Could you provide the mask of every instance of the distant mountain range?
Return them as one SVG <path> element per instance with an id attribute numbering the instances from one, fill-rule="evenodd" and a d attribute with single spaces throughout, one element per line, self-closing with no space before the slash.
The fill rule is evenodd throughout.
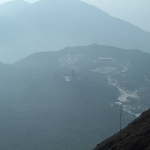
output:
<path id="1" fill-rule="evenodd" d="M 119 132 L 101 143 L 97 145 L 97 147 L 93 150 L 113 150 L 111 149 L 120 150 L 149 150 L 150 148 L 150 114 L 150 110 L 144 112 L 139 118 L 135 120 L 126 127 L 125 129 L 121 130 L 121 137 Z"/>
<path id="2" fill-rule="evenodd" d="M 53 51 L 61 49 L 67 46 L 89 45 L 90 44 L 96 43 L 104 45 L 110 45 L 119 47 L 123 48 L 134 49 L 139 49 L 143 51 L 149 52 L 150 44 L 150 33 L 147 32 L 131 24 L 119 19 L 112 17 L 103 11 L 93 6 L 83 2 L 79 0 L 69 1 L 56 1 L 42 0 L 32 4 L 27 3 L 26 1 L 15 0 L 10 2 L 0 5 L 0 30 L 2 33 L 0 36 L 1 41 L 0 50 L 0 60 L 3 62 L 11 63 L 24 57 L 35 52 L 46 51 Z"/>
<path id="3" fill-rule="evenodd" d="M 96 44 L 86 46 L 68 47 L 58 51 L 35 53 L 11 65 L 0 63 L 0 104 L 0 118 L 1 122 L 0 127 L 0 135 L 0 149 L 3 150 L 34 150 L 45 150 L 49 149 L 62 150 L 70 149 L 75 150 L 83 150 L 92 149 L 98 143 L 118 132 L 119 128 L 120 104 L 123 106 L 122 123 L 122 127 L 124 127 L 136 118 L 140 116 L 141 113 L 150 107 L 149 99 L 150 81 L 150 54 L 142 52 L 138 50 L 127 50 L 110 46 L 100 46 Z"/>
<path id="4" fill-rule="evenodd" d="M 14 17 L 21 14 L 25 13 L 31 5 L 32 4 L 25 2 L 27 1 L 21 0 L 14 0 L 10 1 L 6 3 L 0 5 L 0 14 L 4 16 L 11 17 L 13 18 Z"/>

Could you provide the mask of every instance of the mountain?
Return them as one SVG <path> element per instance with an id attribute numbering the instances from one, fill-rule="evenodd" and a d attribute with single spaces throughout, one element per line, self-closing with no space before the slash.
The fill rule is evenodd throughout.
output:
<path id="1" fill-rule="evenodd" d="M 68 47 L 58 51 L 35 53 L 11 65 L 5 74 L 2 74 L 0 80 L 0 120 L 2 120 L 0 126 L 1 130 L 0 145 L 0 150 L 14 150 L 18 149 L 25 150 L 34 150 L 32 149 L 40 150 L 53 149 L 58 150 L 62 149 L 83 150 L 92 149 L 95 145 L 119 131 L 120 103 L 123 107 L 122 122 L 122 127 L 124 127 L 140 115 L 144 111 L 150 107 L 149 99 L 150 79 L 150 71 L 149 67 L 150 63 L 150 54 L 142 52 L 138 50 L 129 50 L 108 46 L 101 46 L 94 44 L 95 45 L 72 47 Z"/>
<path id="2" fill-rule="evenodd" d="M 125 129 L 121 130 L 121 139 L 120 137 L 120 133 L 117 133 L 111 137 L 99 144 L 97 146 L 94 150 L 113 150 L 111 149 L 120 150 L 149 150 L 150 148 L 150 123 L 149 125 L 150 119 L 150 110 L 149 110 L 145 112 L 141 115 L 141 116 L 128 125 Z"/>
<path id="3" fill-rule="evenodd" d="M 22 43 L 23 39 L 26 39 L 28 35 L 28 32 L 21 32 L 27 30 L 17 22 L 14 19 L 2 16 L 0 16 L 0 33 L 1 31 L 0 40 L 0 57 L 2 62 L 7 62 L 9 63 L 13 61 L 11 60 L 16 60 L 16 57 L 18 57 L 20 58 L 21 56 L 26 54 L 26 52 L 22 51 L 15 53 L 16 50 L 19 49 L 25 45 Z"/>
<path id="4" fill-rule="evenodd" d="M 20 26 L 22 35 L 16 32 L 16 34 L 18 37 L 18 41 L 13 42 L 13 37 L 11 43 L 6 45 L 8 53 L 10 53 L 11 57 L 6 54 L 5 49 L 1 48 L 1 53 L 5 53 L 5 57 L 0 57 L 0 60 L 11 63 L 24 57 L 35 52 L 46 51 L 53 51 L 61 49 L 67 46 L 87 45 L 91 44 L 96 43 L 104 45 L 110 45 L 119 47 L 123 48 L 134 49 L 138 49 L 149 52 L 149 48 L 150 46 L 149 41 L 150 37 L 150 33 L 147 32 L 131 24 L 119 19 L 113 17 L 109 15 L 103 11 L 93 6 L 79 0 L 69 1 L 54 1 L 42 0 L 33 4 L 29 4 L 25 2 L 21 2 L 15 1 L 11 2 L 1 5 L 1 9 L 7 10 L 12 2 L 16 6 L 10 9 L 12 13 L 16 11 L 13 11 L 14 8 L 18 11 L 12 15 L 6 15 L 13 19 L 16 23 L 16 24 Z M 16 9 L 18 7 L 21 9 Z M 4 42 L 7 43 L 7 40 Z"/>
<path id="5" fill-rule="evenodd" d="M 14 1 L 10 1 L 6 3 L 0 5 L 0 13 L 1 15 L 13 18 L 15 16 L 22 14 L 24 14 L 28 8 L 29 8 L 31 4 L 26 2 L 27 1 L 21 0 L 12 0 Z"/>
<path id="6" fill-rule="evenodd" d="M 11 41 L 13 36 L 14 39 L 15 37 L 15 33 L 16 31 L 15 26 L 13 20 L 11 20 L 8 18 L 1 16 L 0 17 L 0 33 L 1 31 L 0 41 L 1 47 L 5 46 L 11 42 L 13 41 Z M 15 31 L 12 30 L 12 25 L 13 27 L 13 28 Z"/>
<path id="7" fill-rule="evenodd" d="M 138 50 L 128 50 L 114 47 L 110 46 L 102 46 L 95 44 L 87 46 L 67 47 L 59 51 L 43 52 L 35 53 L 21 60 L 14 63 L 15 66 L 34 69 L 33 68 L 39 69 L 38 68 L 46 69 L 52 72 L 59 70 L 64 71 L 70 70 L 75 70 L 78 72 L 82 72 L 83 75 L 86 72 L 92 72 L 98 74 L 104 75 L 107 82 L 108 83 L 114 86 L 114 85 L 119 89 L 121 88 L 127 91 L 136 91 L 132 94 L 128 97 L 127 95 L 125 97 L 130 99 L 129 102 L 136 103 L 137 108 L 141 101 L 132 101 L 132 97 L 136 99 L 137 92 L 140 96 L 140 99 L 142 99 L 142 103 L 144 102 L 143 108 L 149 106 L 148 95 L 149 84 L 150 78 L 149 79 L 150 73 L 149 69 L 150 61 L 149 62 L 150 57 L 149 53 L 144 53 Z M 123 94 L 125 93 L 120 92 Z"/>

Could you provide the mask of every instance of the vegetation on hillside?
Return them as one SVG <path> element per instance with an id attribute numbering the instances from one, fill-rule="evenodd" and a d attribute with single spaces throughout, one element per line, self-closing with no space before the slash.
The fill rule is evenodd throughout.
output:
<path id="1" fill-rule="evenodd" d="M 97 147 L 93 150 L 149 150 L 150 148 L 150 110 L 149 110 L 145 112 L 141 115 L 141 116 L 128 125 L 125 129 L 121 130 L 121 138 L 119 132 L 101 143 L 97 145 Z"/>

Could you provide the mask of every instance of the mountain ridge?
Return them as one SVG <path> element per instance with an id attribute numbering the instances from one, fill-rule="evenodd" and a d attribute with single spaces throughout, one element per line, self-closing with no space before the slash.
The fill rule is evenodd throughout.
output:
<path id="1" fill-rule="evenodd" d="M 30 54 L 35 52 L 46 51 L 52 51 L 61 49 L 67 46 L 74 46 L 81 45 L 79 46 L 87 45 L 95 43 L 102 45 L 107 45 L 125 48 L 128 49 L 138 49 L 149 52 L 150 43 L 149 45 L 150 34 L 147 32 L 131 24 L 111 16 L 98 8 L 81 1 L 67 2 L 63 3 L 63 2 L 38 1 L 38 2 L 31 4 L 23 11 L 16 15 L 12 17 L 20 27 L 22 30 L 17 33 L 18 39 L 19 42 L 15 41 L 15 43 L 12 38 L 12 43 L 5 45 L 7 51 L 12 57 L 12 58 L 8 56 L 3 48 L 1 48 L 1 52 L 7 56 L 7 62 L 9 61 L 14 62 Z M 1 57 L 0 60 L 4 60 L 4 57 Z M 5 34 L 10 34 L 5 31 Z M 22 32 L 23 35 L 19 35 Z"/>

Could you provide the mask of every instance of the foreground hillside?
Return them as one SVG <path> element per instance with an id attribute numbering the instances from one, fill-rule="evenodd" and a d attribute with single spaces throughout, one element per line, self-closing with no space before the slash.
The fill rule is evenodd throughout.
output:
<path id="1" fill-rule="evenodd" d="M 138 50 L 128 50 L 107 46 L 101 46 L 94 44 L 96 45 L 73 47 L 69 47 L 59 51 L 53 52 L 42 52 L 33 54 L 11 65 L 0 64 L 0 105 L 0 130 L 0 150 L 74 150 L 83 150 L 92 149 L 95 145 L 119 131 L 119 124 L 120 104 L 123 104 L 122 127 L 124 127 L 140 115 L 140 113 L 146 110 L 150 107 L 149 99 L 150 79 L 150 54 L 144 53 Z"/>
<path id="2" fill-rule="evenodd" d="M 125 129 L 121 130 L 121 139 L 120 137 L 120 133 L 118 133 L 109 138 L 101 143 L 97 145 L 97 147 L 93 150 L 150 150 L 150 110 L 144 112 L 139 118 L 135 120 L 126 127 Z"/>

